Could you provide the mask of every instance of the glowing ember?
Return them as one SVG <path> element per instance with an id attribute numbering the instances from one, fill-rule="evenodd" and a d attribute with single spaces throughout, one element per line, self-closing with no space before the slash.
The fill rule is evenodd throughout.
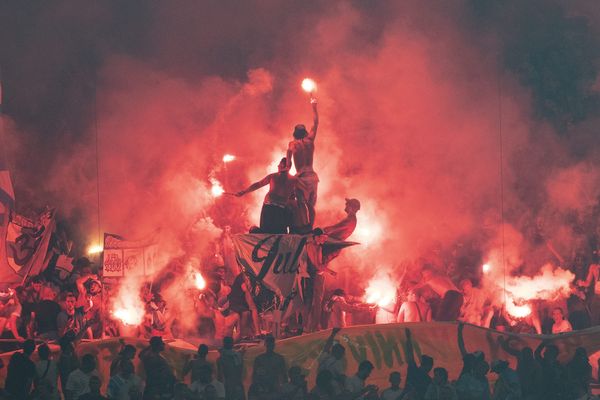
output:
<path id="1" fill-rule="evenodd" d="M 141 324 L 144 314 L 143 310 L 138 310 L 132 307 L 130 308 L 119 308 L 113 311 L 112 315 L 117 319 L 118 319 L 123 323 L 127 325 L 137 325 Z"/>
<path id="2" fill-rule="evenodd" d="M 210 178 L 210 181 L 212 185 L 211 189 L 211 193 L 214 198 L 219 197 L 223 195 L 224 191 L 224 190 L 221 184 L 218 180 L 214 178 Z"/>
<path id="3" fill-rule="evenodd" d="M 88 247 L 87 252 L 88 255 L 93 255 L 101 253 L 103 250 L 103 246 L 98 244 L 93 244 Z"/>
<path id="4" fill-rule="evenodd" d="M 305 92 L 310 93 L 314 92 L 316 89 L 316 82 L 309 78 L 305 78 L 302 82 L 301 87 L 302 85 L 302 88 Z"/>
<path id="5" fill-rule="evenodd" d="M 485 273 L 486 273 L 490 272 L 491 268 L 491 265 L 487 263 L 486 263 L 482 265 L 482 272 Z"/>
<path id="6" fill-rule="evenodd" d="M 194 283 L 197 289 L 202 290 L 206 288 L 206 282 L 201 273 L 199 272 L 194 272 L 193 276 L 194 278 Z"/>
<path id="7" fill-rule="evenodd" d="M 394 302 L 396 297 L 396 288 L 389 274 L 383 273 L 377 273 L 369 282 L 368 286 L 365 290 L 364 301 L 369 304 L 375 304 L 381 307 L 391 306 Z"/>
<path id="8" fill-rule="evenodd" d="M 509 299 L 506 304 L 506 311 L 512 316 L 516 318 L 523 318 L 528 316 L 531 314 L 532 310 L 530 306 L 526 304 L 522 305 L 519 305 L 515 304 L 514 300 L 510 299 Z"/>
<path id="9" fill-rule="evenodd" d="M 222 159 L 224 163 L 228 163 L 233 161 L 237 158 L 233 155 L 229 154 L 225 154 Z"/>

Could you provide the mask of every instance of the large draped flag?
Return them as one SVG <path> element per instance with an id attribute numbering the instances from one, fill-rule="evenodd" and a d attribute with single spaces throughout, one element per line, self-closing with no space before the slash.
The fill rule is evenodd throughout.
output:
<path id="1" fill-rule="evenodd" d="M 0 283 L 7 282 L 17 282 L 19 278 L 8 264 L 6 242 L 11 213 L 14 208 L 14 193 L 9 172 L 3 165 L 0 165 Z"/>
<path id="2" fill-rule="evenodd" d="M 0 283 L 21 283 L 25 277 L 38 274 L 47 266 L 46 254 L 55 225 L 54 210 L 44 210 L 33 222 L 14 214 L 14 194 L 8 170 L 0 165 Z"/>
<path id="3" fill-rule="evenodd" d="M 260 282 L 279 295 L 286 297 L 290 294 L 299 278 L 308 277 L 307 268 L 306 236 L 282 234 L 240 234 L 232 236 L 237 260 L 247 273 L 251 274 Z"/>

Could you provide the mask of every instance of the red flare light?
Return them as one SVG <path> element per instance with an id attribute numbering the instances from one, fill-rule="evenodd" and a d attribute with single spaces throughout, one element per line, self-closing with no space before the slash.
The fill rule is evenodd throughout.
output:
<path id="1" fill-rule="evenodd" d="M 308 93 L 313 93 L 316 89 L 316 85 L 315 81 L 309 78 L 305 78 L 302 82 L 302 84 L 301 85 L 303 90 Z"/>

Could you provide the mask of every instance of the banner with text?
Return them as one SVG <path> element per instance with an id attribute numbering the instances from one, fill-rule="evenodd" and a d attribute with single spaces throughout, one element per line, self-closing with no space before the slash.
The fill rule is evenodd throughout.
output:
<path id="1" fill-rule="evenodd" d="M 233 236 L 233 240 L 238 263 L 249 273 L 253 274 L 257 280 L 261 282 L 276 293 L 285 297 L 290 294 L 299 278 L 308 277 L 307 269 L 306 236 L 283 234 L 239 234 Z"/>

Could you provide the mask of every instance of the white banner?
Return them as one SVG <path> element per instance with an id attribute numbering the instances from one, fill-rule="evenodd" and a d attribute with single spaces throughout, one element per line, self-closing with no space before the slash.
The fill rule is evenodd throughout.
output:
<path id="1" fill-rule="evenodd" d="M 247 272 L 252 274 L 261 282 L 276 293 L 285 297 L 291 292 L 299 278 L 308 277 L 306 246 L 307 236 L 280 234 L 276 235 L 268 234 L 240 234 L 233 236 L 233 240 L 237 261 Z"/>
<path id="2" fill-rule="evenodd" d="M 149 275 L 155 272 L 155 260 L 157 248 L 153 238 L 140 241 L 128 241 L 116 235 L 105 233 L 104 242 L 103 267 L 103 276 L 108 277 L 122 277 L 130 275 Z"/>

